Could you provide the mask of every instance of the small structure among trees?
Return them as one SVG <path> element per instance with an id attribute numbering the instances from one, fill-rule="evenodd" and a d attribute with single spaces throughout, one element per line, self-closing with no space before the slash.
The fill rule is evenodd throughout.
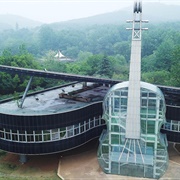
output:
<path id="1" fill-rule="evenodd" d="M 58 52 L 54 57 L 58 60 L 63 61 L 73 61 L 73 60 L 63 55 L 59 49 Z"/>

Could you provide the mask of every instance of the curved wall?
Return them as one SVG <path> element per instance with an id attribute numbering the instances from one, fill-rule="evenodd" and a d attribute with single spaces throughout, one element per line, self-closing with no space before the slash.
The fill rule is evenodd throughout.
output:
<path id="1" fill-rule="evenodd" d="M 13 142 L 0 139 L 0 145 L 1 149 L 2 149 L 9 152 L 20 154 L 47 154 L 54 153 L 58 152 L 63 151 L 77 147 L 83 144 L 96 137 L 99 137 L 103 129 L 105 128 L 104 125 L 103 126 L 99 126 L 90 130 L 78 135 L 71 138 L 66 139 L 57 141 L 40 143 L 27 143 Z"/>
<path id="2" fill-rule="evenodd" d="M 166 134 L 167 138 L 168 141 L 176 143 L 180 143 L 180 107 L 178 106 L 166 105 L 166 115 L 167 123 L 161 128 L 161 132 L 165 134 Z"/>
<path id="3" fill-rule="evenodd" d="M 93 117 L 98 116 L 102 114 L 102 104 L 103 103 L 99 102 L 97 103 L 91 104 L 88 106 L 71 111 L 67 112 L 54 114 L 46 115 L 38 115 L 26 116 L 20 115 L 22 116 L 17 115 L 5 114 L 0 113 L 0 127 L 9 129 L 14 130 L 40 130 L 53 129 L 57 128 L 64 127 L 76 124 L 85 120 L 89 121 L 88 120 Z"/>
<path id="4" fill-rule="evenodd" d="M 102 102 L 96 102 L 98 103 L 91 104 L 85 107 L 80 108 L 72 111 L 62 113 L 40 116 L 22 116 L 7 114 L 0 114 L 0 149 L 10 152 L 20 154 L 48 154 L 63 151 L 77 147 L 89 141 L 90 140 L 100 136 L 102 130 L 106 128 L 104 122 L 101 118 L 102 110 Z M 47 135 L 52 137 L 45 141 L 45 136 L 48 130 L 49 133 Z M 58 135 L 60 138 L 53 137 L 51 135 Z M 53 133 L 55 129 L 58 132 Z M 61 136 L 61 133 L 64 133 L 64 136 Z M 37 134 L 38 131 L 42 134 Z M 38 139 L 41 137 L 41 140 Z M 31 132 L 31 134 L 28 133 Z"/>
<path id="5" fill-rule="evenodd" d="M 180 132 L 176 132 L 168 130 L 162 129 L 161 132 L 167 135 L 167 139 L 169 142 L 180 143 Z"/>
<path id="6" fill-rule="evenodd" d="M 37 116 L 38 115 L 32 116 L 22 116 L 7 114 L 0 114 L 0 127 L 1 133 L 6 132 L 6 130 L 17 131 L 40 131 L 60 128 L 64 128 L 69 126 L 73 126 L 83 122 L 87 123 L 94 118 L 102 115 L 102 102 L 98 102 L 79 109 L 67 112 L 56 114 Z M 11 152 L 21 154 L 46 154 L 53 153 L 70 149 L 74 148 L 83 144 L 96 137 L 100 136 L 103 129 L 107 129 L 105 124 L 101 123 L 77 135 L 67 138 L 52 141 L 42 142 L 19 142 L 5 139 L 0 136 L 0 149 Z M 171 120 L 180 121 L 180 107 L 178 107 L 167 105 L 166 108 L 166 119 Z M 168 141 L 175 142 L 180 142 L 180 132 L 175 132 L 170 129 L 162 129 L 161 132 L 166 133 Z"/>
<path id="7" fill-rule="evenodd" d="M 166 118 L 167 120 L 171 120 L 180 121 L 180 106 L 174 106 L 166 105 Z"/>

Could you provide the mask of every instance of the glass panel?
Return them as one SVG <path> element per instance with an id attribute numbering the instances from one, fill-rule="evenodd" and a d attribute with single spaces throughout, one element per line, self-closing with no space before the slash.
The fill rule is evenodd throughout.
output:
<path id="1" fill-rule="evenodd" d="M 98 126 L 99 124 L 99 119 L 96 119 L 95 122 L 95 126 Z"/>
<path id="2" fill-rule="evenodd" d="M 149 147 L 155 148 L 154 147 L 154 143 L 152 143 L 148 142 L 147 145 Z"/>
<path id="3" fill-rule="evenodd" d="M 162 112 L 163 109 L 163 104 L 164 104 L 162 100 L 160 100 L 160 107 L 159 107 Z"/>
<path id="4" fill-rule="evenodd" d="M 177 131 L 178 131 L 178 122 L 176 121 L 172 121 L 173 125 L 172 123 L 172 130 Z"/>
<path id="5" fill-rule="evenodd" d="M 116 91 L 113 93 L 117 96 L 120 96 L 120 91 Z"/>
<path id="6" fill-rule="evenodd" d="M 150 109 L 155 110 L 156 108 L 156 100 L 154 99 L 149 99 L 148 104 L 148 109 Z"/>
<path id="7" fill-rule="evenodd" d="M 93 128 L 94 126 L 94 121 L 91 121 L 90 124 L 90 128 Z"/>
<path id="8" fill-rule="evenodd" d="M 0 138 L 4 138 L 4 133 L 2 132 L 0 132 Z"/>
<path id="9" fill-rule="evenodd" d="M 108 153 L 109 151 L 109 147 L 104 145 L 102 147 L 102 152 L 104 153 Z"/>
<path id="10" fill-rule="evenodd" d="M 27 135 L 27 142 L 33 142 L 34 140 L 34 136 L 32 135 Z"/>
<path id="11" fill-rule="evenodd" d="M 45 130 L 43 131 L 44 135 L 43 134 L 44 137 L 44 141 L 49 141 L 50 139 L 50 130 Z"/>
<path id="12" fill-rule="evenodd" d="M 83 124 L 80 128 L 81 133 L 85 132 L 84 131 L 84 126 Z"/>
<path id="13" fill-rule="evenodd" d="M 107 100 L 105 104 L 105 112 L 108 113 L 109 113 L 109 99 L 107 97 Z"/>
<path id="14" fill-rule="evenodd" d="M 114 98 L 114 111 L 117 112 L 119 111 L 120 105 L 120 99 L 118 98 Z"/>
<path id="15" fill-rule="evenodd" d="M 39 135 L 35 135 L 35 141 L 42 141 L 42 135 L 40 133 Z"/>
<path id="16" fill-rule="evenodd" d="M 44 134 L 44 141 L 49 141 L 50 139 L 50 134 Z"/>
<path id="17" fill-rule="evenodd" d="M 89 122 L 86 122 L 86 130 L 90 129 L 89 128 Z"/>
<path id="18" fill-rule="evenodd" d="M 11 139 L 10 133 L 6 133 L 6 136 L 5 134 L 6 139 L 12 140 Z"/>
<path id="19" fill-rule="evenodd" d="M 148 94 L 146 92 L 142 92 L 141 95 L 143 97 L 148 97 Z"/>
<path id="20" fill-rule="evenodd" d="M 111 127 L 111 131 L 114 132 L 119 132 L 119 126 L 116 125 L 112 125 Z"/>
<path id="21" fill-rule="evenodd" d="M 147 137 L 147 140 L 152 141 L 156 140 L 155 139 L 155 137 Z"/>
<path id="22" fill-rule="evenodd" d="M 56 140 L 59 139 L 59 135 L 58 131 L 54 131 L 54 133 L 52 129 L 53 134 L 52 132 L 52 140 Z M 57 130 L 57 129 L 56 128 L 56 130 Z M 69 129 L 69 131 L 70 131 L 70 130 Z"/>
<path id="23" fill-rule="evenodd" d="M 113 134 L 111 134 L 111 143 L 114 144 L 119 144 L 119 135 Z"/>
<path id="24" fill-rule="evenodd" d="M 147 108 L 141 108 L 141 114 L 147 114 Z"/>
<path id="25" fill-rule="evenodd" d="M 79 133 L 79 125 L 75 125 L 74 128 L 74 135 L 80 134 Z"/>
<path id="26" fill-rule="evenodd" d="M 127 98 L 121 98 L 121 106 L 124 105 L 122 106 L 127 106 Z"/>
<path id="27" fill-rule="evenodd" d="M 128 96 L 128 92 L 126 91 L 121 90 L 121 96 L 127 97 Z"/>
<path id="28" fill-rule="evenodd" d="M 141 132 L 144 134 L 146 134 L 146 122 L 148 121 L 144 120 L 141 120 Z"/>
<path id="29" fill-rule="evenodd" d="M 20 134 L 19 137 L 19 141 L 26 141 L 25 136 L 24 134 Z"/>
<path id="30" fill-rule="evenodd" d="M 147 99 L 142 99 L 141 104 L 141 106 L 147 107 L 147 101 L 148 103 Z"/>
<path id="31" fill-rule="evenodd" d="M 149 96 L 150 97 L 156 97 L 156 94 L 155 93 L 151 93 L 150 91 Z"/>
<path id="32" fill-rule="evenodd" d="M 155 134 L 155 121 L 147 121 L 147 133 L 150 134 Z"/>

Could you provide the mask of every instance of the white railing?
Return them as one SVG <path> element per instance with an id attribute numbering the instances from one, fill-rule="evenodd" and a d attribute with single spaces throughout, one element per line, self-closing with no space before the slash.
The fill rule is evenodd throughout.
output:
<path id="1" fill-rule="evenodd" d="M 163 126 L 162 129 L 175 132 L 180 132 L 180 121 L 170 120 L 171 121 L 167 121 Z"/>
<path id="2" fill-rule="evenodd" d="M 30 131 L 32 132 L 26 131 L 19 131 L 21 130 L 14 131 L 10 129 L 10 130 L 3 128 L 5 129 L 0 129 L 0 139 L 13 142 L 30 143 L 39 143 L 57 141 L 66 139 L 71 138 L 84 133 L 94 128 L 96 128 L 105 124 L 104 120 L 101 119 L 101 116 L 97 117 L 92 118 L 94 119 L 89 119 L 89 121 L 84 121 L 80 123 L 73 125 L 65 127 L 54 129 L 45 130 L 35 131 Z"/>

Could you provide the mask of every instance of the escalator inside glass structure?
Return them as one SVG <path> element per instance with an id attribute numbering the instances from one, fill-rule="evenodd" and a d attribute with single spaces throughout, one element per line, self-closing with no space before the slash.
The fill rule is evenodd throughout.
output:
<path id="1" fill-rule="evenodd" d="M 105 97 L 103 104 L 104 111 L 103 115 L 103 119 L 105 119 L 107 126 L 107 130 L 103 131 L 99 139 L 100 143 L 98 150 L 98 160 L 101 167 L 105 173 L 116 174 L 128 176 L 142 177 L 151 178 L 160 178 L 165 172 L 168 166 L 168 159 L 167 144 L 166 135 L 160 133 L 160 127 L 166 122 L 165 117 L 165 104 L 163 95 L 161 91 L 155 86 L 147 83 L 141 82 L 141 97 L 140 120 L 140 139 L 129 139 L 125 137 L 126 127 L 127 101 L 128 93 L 128 82 L 126 82 L 117 84 L 111 88 Z"/>

